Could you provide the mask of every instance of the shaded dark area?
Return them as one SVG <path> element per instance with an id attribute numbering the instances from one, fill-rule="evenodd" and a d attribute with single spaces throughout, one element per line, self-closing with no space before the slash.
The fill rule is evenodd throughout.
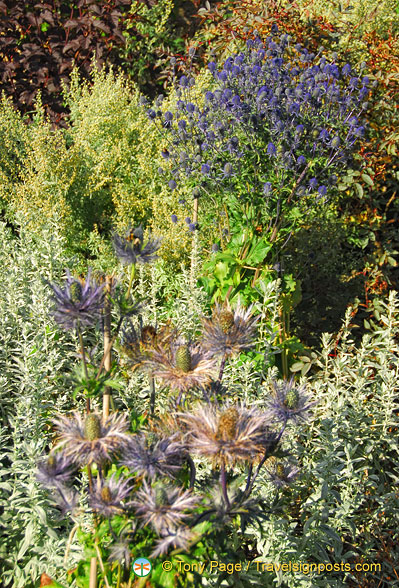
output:
<path id="1" fill-rule="evenodd" d="M 293 312 L 291 318 L 291 330 L 308 346 L 316 348 L 320 346 L 320 333 L 327 332 L 333 333 L 339 331 L 347 306 L 357 298 L 364 300 L 366 277 L 363 273 L 365 253 L 359 248 L 351 246 L 348 242 L 348 230 L 340 219 L 315 214 L 308 224 L 295 233 L 286 252 L 284 263 L 286 272 L 291 273 L 301 282 L 302 299 Z"/>
<path id="2" fill-rule="evenodd" d="M 131 0 L 78 0 L 72 3 L 66 0 L 16 2 L 5 0 L 0 2 L 0 90 L 10 97 L 20 112 L 29 116 L 34 109 L 34 104 L 40 90 L 44 109 L 54 125 L 63 125 L 67 111 L 62 99 L 62 84 L 68 82 L 71 71 L 76 64 L 83 79 L 89 80 L 94 55 L 97 67 L 112 66 L 118 67 L 138 83 L 144 92 L 154 96 L 158 92 L 169 73 L 158 62 L 163 59 L 165 63 L 171 55 L 179 51 L 184 52 L 185 40 L 196 31 L 196 6 L 191 1 L 182 3 L 177 0 L 165 30 L 154 45 L 149 43 L 154 34 L 154 22 L 149 18 L 150 12 L 141 13 L 138 8 L 133 10 Z M 139 5 L 144 4 L 149 10 L 158 4 L 156 0 L 143 0 Z M 148 47 L 148 51 L 143 52 L 142 47 Z"/>

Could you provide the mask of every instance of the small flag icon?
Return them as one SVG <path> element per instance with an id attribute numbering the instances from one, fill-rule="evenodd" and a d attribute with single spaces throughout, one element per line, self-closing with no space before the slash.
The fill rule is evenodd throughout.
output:
<path id="1" fill-rule="evenodd" d="M 152 569 L 152 566 L 149 560 L 145 558 L 137 558 L 133 563 L 132 565 L 133 571 L 137 576 L 142 577 L 149 575 Z"/>

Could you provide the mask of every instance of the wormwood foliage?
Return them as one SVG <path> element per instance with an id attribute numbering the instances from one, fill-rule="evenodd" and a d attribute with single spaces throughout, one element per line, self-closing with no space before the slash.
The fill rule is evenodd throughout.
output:
<path id="1" fill-rule="evenodd" d="M 21 225 L 19 236 L 12 235 L 4 223 L 0 223 L 0 344 L 1 352 L 0 385 L 1 428 L 0 443 L 0 509 L 2 513 L 0 525 L 0 577 L 3 585 L 18 588 L 34 585 L 45 568 L 49 572 L 63 569 L 63 558 L 68 531 L 57 519 L 57 513 L 51 506 L 35 479 L 35 470 L 38 457 L 45 452 L 49 439 L 48 421 L 56 410 L 68 410 L 68 390 L 59 382 L 74 349 L 70 342 L 48 319 L 49 292 L 40 277 L 43 273 L 50 278 L 59 278 L 61 266 L 65 264 L 64 245 L 54 226 L 43 234 L 43 239 L 37 239 Z M 73 555 L 77 548 L 72 548 Z"/>
<path id="2" fill-rule="evenodd" d="M 334 337 L 327 334 L 323 335 L 323 348 L 315 366 L 315 373 L 301 381 L 318 401 L 312 422 L 301 429 L 295 440 L 296 454 L 303 465 L 302 476 L 294 486 L 289 496 L 282 496 L 283 517 L 271 517 L 264 526 L 262 533 L 254 530 L 258 538 L 257 549 L 263 561 L 281 563 L 285 562 L 346 563 L 372 562 L 381 564 L 381 572 L 328 572 L 328 585 L 339 587 L 350 580 L 359 585 L 376 585 L 380 582 L 391 583 L 393 567 L 398 565 L 397 532 L 399 453 L 397 441 L 398 419 L 398 359 L 399 301 L 397 293 L 391 291 L 388 302 L 379 302 L 366 326 L 367 330 L 360 344 L 355 346 L 352 329 L 352 309 L 348 309 L 338 345 Z M 281 572 L 277 573 L 277 585 L 312 588 L 325 586 L 326 575 Z M 264 572 L 265 586 L 276 585 L 272 575 Z M 260 494 L 265 491 L 266 481 L 259 488 Z"/>

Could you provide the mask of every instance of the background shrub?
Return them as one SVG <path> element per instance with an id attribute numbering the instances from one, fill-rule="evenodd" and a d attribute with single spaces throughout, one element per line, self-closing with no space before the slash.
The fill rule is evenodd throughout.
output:
<path id="1" fill-rule="evenodd" d="M 94 55 L 97 67 L 113 65 L 121 67 L 139 83 L 153 89 L 156 75 L 153 68 L 157 59 L 169 50 L 168 43 L 176 50 L 179 44 L 173 41 L 171 18 L 175 0 L 158 0 L 147 3 L 127 0 L 81 0 L 73 2 L 62 0 L 17 3 L 6 0 L 0 2 L 1 21 L 0 26 L 0 88 L 10 97 L 21 112 L 31 114 L 39 90 L 41 92 L 44 109 L 53 124 L 64 123 L 66 110 L 61 93 L 62 83 L 67 81 L 75 65 L 83 77 L 89 79 Z"/>

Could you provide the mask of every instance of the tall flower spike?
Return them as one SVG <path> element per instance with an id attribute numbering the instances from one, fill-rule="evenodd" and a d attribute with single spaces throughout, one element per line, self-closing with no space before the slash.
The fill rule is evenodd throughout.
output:
<path id="1" fill-rule="evenodd" d="M 116 255 L 122 263 L 129 264 L 133 264 L 140 263 L 144 264 L 152 262 L 158 258 L 156 254 L 160 246 L 161 240 L 160 238 L 151 239 L 150 235 L 148 242 L 144 246 L 144 236 L 142 228 L 140 227 L 134 229 L 129 228 L 123 237 L 114 232 L 113 237 L 113 244 Z"/>
<path id="2" fill-rule="evenodd" d="M 103 285 L 99 285 L 94 281 L 91 280 L 91 269 L 89 269 L 86 280 L 82 282 L 71 276 L 69 270 L 66 270 L 67 276 L 67 283 L 65 288 L 61 288 L 57 285 L 46 282 L 52 289 L 54 294 L 53 298 L 56 304 L 56 308 L 53 312 L 54 319 L 60 326 L 66 330 L 71 330 L 76 328 L 78 324 L 85 326 L 91 326 L 99 319 L 104 305 L 104 300 L 105 294 Z"/>
<path id="3" fill-rule="evenodd" d="M 194 496 L 190 490 L 184 491 L 180 488 L 165 486 L 158 484 L 154 487 L 149 486 L 144 480 L 143 486 L 138 492 L 135 499 L 131 503 L 138 515 L 142 520 L 144 526 L 150 524 L 159 535 L 167 533 L 170 529 L 174 529 L 191 516 L 191 512 L 187 512 L 198 506 L 198 497 Z"/>
<path id="4" fill-rule="evenodd" d="M 179 420 L 186 426 L 186 436 L 188 449 L 196 454 L 209 459 L 215 464 L 231 466 L 239 462 L 253 462 L 262 456 L 267 448 L 274 441 L 274 435 L 269 429 L 270 421 L 268 413 L 263 413 L 256 409 L 250 409 L 241 405 L 233 406 L 225 406 L 207 405 L 199 408 L 192 413 L 179 413 Z"/>
<path id="5" fill-rule="evenodd" d="M 126 446 L 123 450 L 120 464 L 126 466 L 133 472 L 150 479 L 153 479 L 159 476 L 164 476 L 174 478 L 177 473 L 181 468 L 186 451 L 184 445 L 177 441 L 178 435 L 174 435 L 168 438 L 158 439 L 152 445 L 144 435 L 135 435 L 130 438 Z"/>
<path id="6" fill-rule="evenodd" d="M 77 411 L 70 417 L 61 415 L 55 422 L 59 435 L 59 442 L 57 447 L 63 447 L 64 456 L 70 457 L 73 462 L 80 466 L 88 465 L 94 463 L 101 464 L 111 459 L 113 455 L 121 450 L 123 446 L 127 443 L 129 436 L 126 432 L 129 425 L 126 415 L 119 415 L 115 413 L 108 417 L 104 422 L 101 417 L 95 413 L 91 413 L 82 417 Z"/>
<path id="7" fill-rule="evenodd" d="M 256 324 L 260 318 L 251 316 L 252 310 L 252 306 L 246 310 L 239 304 L 234 312 L 229 306 L 223 306 L 217 305 L 210 319 L 206 318 L 202 318 L 203 330 L 203 334 L 200 343 L 207 355 L 212 357 L 219 356 L 229 356 L 238 354 L 243 351 L 250 349 L 253 345 L 256 332 Z"/>

